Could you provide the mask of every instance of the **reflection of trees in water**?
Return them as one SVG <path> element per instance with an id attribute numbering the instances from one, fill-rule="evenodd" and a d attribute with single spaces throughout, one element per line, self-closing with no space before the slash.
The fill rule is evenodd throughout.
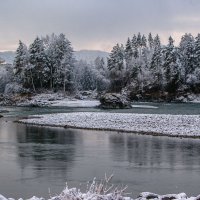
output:
<path id="1" fill-rule="evenodd" d="M 54 175 L 63 177 L 65 180 L 65 174 L 73 167 L 73 163 L 76 151 L 76 143 L 77 137 L 80 137 L 80 134 L 76 134 L 75 131 L 65 129 L 57 128 L 52 128 L 32 126 L 19 125 L 16 130 L 17 134 L 18 148 L 18 152 L 19 162 L 22 170 L 27 168 L 31 168 L 37 176 L 46 176 Z"/>
<path id="2" fill-rule="evenodd" d="M 112 134 L 109 138 L 112 156 L 113 160 L 121 162 L 123 161 L 127 161 L 131 164 L 137 166 L 152 167 L 158 167 L 160 166 L 166 168 L 170 167 L 172 170 L 174 167 L 181 168 L 192 168 L 194 167 L 199 168 L 200 162 L 200 140 L 174 138 L 160 137 L 149 136 L 145 136 L 139 135 L 141 136 L 126 134 Z"/>

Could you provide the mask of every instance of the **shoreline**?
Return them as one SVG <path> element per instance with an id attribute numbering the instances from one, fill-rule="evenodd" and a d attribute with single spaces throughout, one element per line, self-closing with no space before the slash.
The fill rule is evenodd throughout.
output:
<path id="1" fill-rule="evenodd" d="M 160 133 L 152 132 L 140 132 L 124 130 L 113 129 L 99 128 L 87 128 L 83 127 L 67 126 L 56 125 L 46 124 L 41 125 L 43 124 L 30 123 L 22 122 L 18 120 L 19 121 L 13 121 L 16 123 L 29 125 L 34 126 L 44 127 L 57 128 L 71 129 L 82 130 L 86 130 L 93 131 L 91 130 L 98 131 L 115 132 L 120 134 L 121 133 L 133 134 L 138 135 L 152 136 L 159 137 L 159 136 L 166 137 L 176 138 L 183 139 L 200 139 L 200 136 L 195 136 L 181 135 L 173 135 Z"/>
<path id="2" fill-rule="evenodd" d="M 65 113 L 55 114 L 39 115 L 35 115 L 25 119 L 19 120 L 16 122 L 37 126 L 42 126 L 55 127 L 77 129 L 91 130 L 102 131 L 109 131 L 125 133 L 131 133 L 141 135 L 162 136 L 182 138 L 200 139 L 200 115 L 178 115 L 150 114 L 110 113 L 100 112 L 102 113 L 78 112 L 76 113 Z M 129 120 L 128 122 L 125 120 Z"/>

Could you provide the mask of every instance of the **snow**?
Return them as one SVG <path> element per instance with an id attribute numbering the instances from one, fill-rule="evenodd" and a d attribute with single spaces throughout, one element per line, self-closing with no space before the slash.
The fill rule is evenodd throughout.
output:
<path id="1" fill-rule="evenodd" d="M 39 106 L 45 106 L 52 107 L 50 106 L 57 107 L 95 107 L 100 105 L 100 102 L 97 100 L 87 100 L 89 99 L 79 100 L 72 97 L 66 97 L 61 93 L 44 93 L 42 94 L 38 94 L 17 104 L 19 106 L 34 106 L 32 105 Z"/>
<path id="2" fill-rule="evenodd" d="M 147 105 L 131 105 L 132 108 L 142 108 L 153 109 L 157 109 L 159 107 Z"/>
<path id="3" fill-rule="evenodd" d="M 20 122 L 38 125 L 55 126 L 70 128 L 90 129 L 103 130 L 107 130 L 127 132 L 133 132 L 146 134 L 175 136 L 186 137 L 200 137 L 200 115 L 177 115 L 155 114 L 146 114 L 124 113 L 117 113 L 95 112 L 78 112 L 76 113 L 65 113 L 42 115 L 37 115 L 33 116 L 29 119 L 20 120 Z"/>
<path id="4" fill-rule="evenodd" d="M 95 107 L 100 105 L 100 102 L 97 100 L 72 100 L 64 99 L 62 100 L 56 101 L 51 104 L 51 106 L 55 106 L 70 107 Z"/>
<path id="5" fill-rule="evenodd" d="M 117 191 L 106 194 L 102 194 L 95 190 L 99 189 L 97 188 L 96 188 L 91 191 L 89 190 L 85 193 L 83 193 L 79 190 L 75 188 L 68 189 L 70 188 L 66 187 L 61 194 L 53 197 L 51 197 L 47 200 L 72 200 L 76 199 L 87 200 L 100 200 L 98 199 L 105 200 L 133 200 L 131 197 L 123 197 L 121 192 L 119 192 Z M 142 192 L 135 200 L 148 200 L 152 199 L 157 200 L 182 200 L 199 200 L 200 196 L 200 195 L 196 197 L 187 197 L 186 193 L 174 194 L 160 195 L 148 192 Z M 43 198 L 39 198 L 35 196 L 34 196 L 31 198 L 26 200 L 46 200 Z M 15 200 L 12 198 L 7 198 L 1 195 L 0 196 L 0 200 Z M 20 198 L 19 200 L 24 200 Z"/>

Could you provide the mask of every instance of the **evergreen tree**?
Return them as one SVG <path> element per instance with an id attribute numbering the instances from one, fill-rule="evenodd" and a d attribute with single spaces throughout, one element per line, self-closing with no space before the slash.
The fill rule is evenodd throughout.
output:
<path id="1" fill-rule="evenodd" d="M 26 73 L 29 62 L 29 55 L 28 50 L 26 45 L 20 41 L 19 40 L 19 45 L 16 51 L 16 55 L 14 61 L 14 65 L 15 77 L 17 81 L 22 83 L 24 85 L 26 81 L 27 76 L 26 78 L 27 73 Z"/>
<path id="2" fill-rule="evenodd" d="M 65 41 L 67 42 L 67 49 L 61 63 L 61 75 L 63 87 L 63 91 L 70 91 L 70 92 L 74 91 L 74 63 L 75 61 L 73 57 L 73 50 L 69 41 Z"/>
<path id="3" fill-rule="evenodd" d="M 195 68 L 200 68 L 200 35 L 199 33 L 195 39 L 194 54 L 194 60 Z"/>
<path id="4" fill-rule="evenodd" d="M 154 50 L 151 62 L 151 68 L 153 75 L 155 79 L 155 84 L 154 82 L 155 87 L 159 88 L 161 91 L 162 87 L 162 61 L 161 44 L 160 39 L 158 35 L 157 34 L 154 40 Z"/>
<path id="5" fill-rule="evenodd" d="M 134 35 L 131 42 L 132 42 L 133 55 L 135 59 L 139 57 L 139 53 L 138 48 L 137 38 L 135 34 Z"/>
<path id="6" fill-rule="evenodd" d="M 148 41 L 149 49 L 152 50 L 154 45 L 153 46 L 154 43 L 153 38 L 151 33 L 149 33 L 148 37 Z"/>
<path id="7" fill-rule="evenodd" d="M 141 41 L 141 45 L 144 49 L 147 45 L 147 40 L 145 36 L 146 35 L 143 35 Z"/>
<path id="8" fill-rule="evenodd" d="M 179 51 L 182 67 L 182 71 L 181 73 L 183 77 L 184 83 L 186 84 L 188 75 L 193 73 L 194 71 L 195 66 L 194 51 L 194 39 L 192 35 L 190 34 L 185 34 L 181 39 L 181 41 L 179 47 Z"/>
<path id="9" fill-rule="evenodd" d="M 44 48 L 42 40 L 38 37 L 36 37 L 36 38 L 32 44 L 30 46 L 29 50 L 30 58 L 29 60 L 31 65 L 30 69 L 31 77 L 34 87 L 38 87 L 43 88 L 43 84 L 46 80 L 45 78 L 49 76 L 46 76 L 46 74 L 48 71 L 47 63 L 47 59 Z"/>
<path id="10" fill-rule="evenodd" d="M 178 53 L 174 45 L 174 41 L 172 37 L 170 35 L 168 44 L 163 51 L 163 66 L 166 83 L 165 82 L 166 91 L 172 93 L 176 92 L 176 91 L 180 85 L 181 81 L 180 76 L 180 63 Z"/>
<path id="11" fill-rule="evenodd" d="M 130 70 L 133 58 L 133 54 L 132 45 L 130 39 L 131 38 L 128 38 L 125 48 L 125 52 L 124 50 L 125 55 L 126 67 L 127 70 Z"/>
<path id="12" fill-rule="evenodd" d="M 111 90 L 117 92 L 121 91 L 124 85 L 124 79 L 123 81 L 124 75 L 124 48 L 118 44 L 115 46 L 114 46 L 112 50 L 108 59 L 108 66 L 109 74 L 111 82 Z"/>

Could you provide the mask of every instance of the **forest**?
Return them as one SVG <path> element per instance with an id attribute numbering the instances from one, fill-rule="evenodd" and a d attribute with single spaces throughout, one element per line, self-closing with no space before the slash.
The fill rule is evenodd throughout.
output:
<path id="1" fill-rule="evenodd" d="M 170 36 L 166 45 L 162 45 L 159 35 L 153 36 L 150 32 L 147 36 L 140 33 L 134 34 L 132 38 L 128 38 L 126 44 L 116 44 L 113 48 L 107 60 L 97 57 L 93 63 L 88 63 L 82 60 L 77 61 L 74 56 L 74 51 L 71 43 L 63 33 L 56 35 L 54 34 L 43 37 L 37 37 L 29 47 L 20 40 L 19 45 L 16 51 L 16 56 L 13 65 L 13 75 L 9 77 L 10 81 L 21 85 L 24 91 L 37 92 L 45 90 L 58 91 L 62 91 L 69 94 L 73 94 L 78 91 L 89 90 L 95 90 L 99 93 L 111 92 L 122 93 L 126 93 L 132 100 L 150 100 L 154 99 L 173 100 L 186 94 L 200 94 L 200 33 L 195 37 L 191 34 L 186 33 L 181 39 L 179 45 L 175 46 L 175 40 Z"/>

